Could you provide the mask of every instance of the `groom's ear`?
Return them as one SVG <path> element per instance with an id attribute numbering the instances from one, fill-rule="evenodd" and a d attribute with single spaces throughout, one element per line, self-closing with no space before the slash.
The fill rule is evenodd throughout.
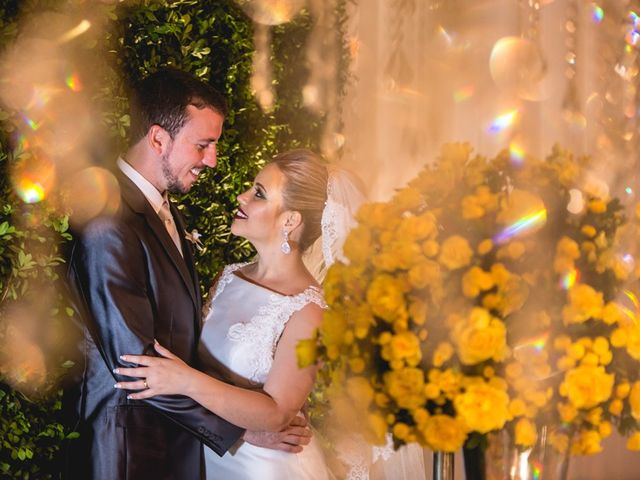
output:
<path id="1" fill-rule="evenodd" d="M 160 125 L 154 124 L 149 129 L 146 136 L 147 142 L 150 148 L 158 155 L 163 155 L 167 149 L 171 141 L 171 137 L 167 131 L 162 127 Z"/>

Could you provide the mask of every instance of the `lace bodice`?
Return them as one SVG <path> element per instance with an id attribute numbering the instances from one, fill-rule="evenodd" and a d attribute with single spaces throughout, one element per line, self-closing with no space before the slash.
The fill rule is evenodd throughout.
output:
<path id="1" fill-rule="evenodd" d="M 247 263 L 226 266 L 219 280 L 210 293 L 211 301 L 206 311 L 199 349 L 200 356 L 205 368 L 217 369 L 221 367 L 230 380 L 242 386 L 258 386 L 265 383 L 271 368 L 278 341 L 292 315 L 310 303 L 314 303 L 324 308 L 326 307 L 321 290 L 313 285 L 296 295 L 283 295 L 246 280 L 234 273 Z"/>

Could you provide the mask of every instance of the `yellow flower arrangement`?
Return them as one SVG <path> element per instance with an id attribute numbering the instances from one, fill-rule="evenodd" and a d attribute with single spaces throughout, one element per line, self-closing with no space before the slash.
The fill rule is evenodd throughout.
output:
<path id="1" fill-rule="evenodd" d="M 618 251 L 619 234 L 625 221 L 619 200 L 592 195 L 582 182 L 587 161 L 556 147 L 544 161 L 530 158 L 521 164 L 512 162 L 507 151 L 491 159 L 472 155 L 468 144 L 445 145 L 437 162 L 423 170 L 389 201 L 364 205 L 357 215 L 358 225 L 346 240 L 344 249 L 348 262 L 331 266 L 323 287 L 329 307 L 312 352 L 308 342 L 301 344 L 299 358 L 304 365 L 319 358 L 326 392 L 346 418 L 355 419 L 371 442 L 384 443 L 387 432 L 392 435 L 396 446 L 415 441 L 434 450 L 452 452 L 492 431 L 507 430 L 518 448 L 532 448 L 542 425 L 550 427 L 549 441 L 558 451 L 589 455 L 601 451 L 600 442 L 616 426 L 629 435 L 628 447 L 640 451 L 640 349 L 640 326 L 636 311 L 639 304 L 628 283 L 639 276 Z M 571 189 L 581 190 L 582 208 L 568 208 Z"/>

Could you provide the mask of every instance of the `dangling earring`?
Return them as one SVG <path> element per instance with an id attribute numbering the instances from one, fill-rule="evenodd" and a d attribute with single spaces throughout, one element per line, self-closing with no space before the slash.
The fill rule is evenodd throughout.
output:
<path id="1" fill-rule="evenodd" d="M 290 254 L 291 250 L 291 247 L 288 241 L 289 232 L 285 229 L 283 229 L 284 240 L 280 247 L 282 252 L 286 255 Z"/>

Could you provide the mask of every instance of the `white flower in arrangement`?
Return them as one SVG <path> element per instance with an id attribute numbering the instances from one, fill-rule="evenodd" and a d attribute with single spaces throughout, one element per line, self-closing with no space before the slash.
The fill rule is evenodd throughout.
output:
<path id="1" fill-rule="evenodd" d="M 204 248 L 203 244 L 200 239 L 201 235 L 197 230 L 198 229 L 194 229 L 190 232 L 186 232 L 185 235 L 186 240 L 187 240 L 192 243 L 199 252 L 203 252 Z"/>

